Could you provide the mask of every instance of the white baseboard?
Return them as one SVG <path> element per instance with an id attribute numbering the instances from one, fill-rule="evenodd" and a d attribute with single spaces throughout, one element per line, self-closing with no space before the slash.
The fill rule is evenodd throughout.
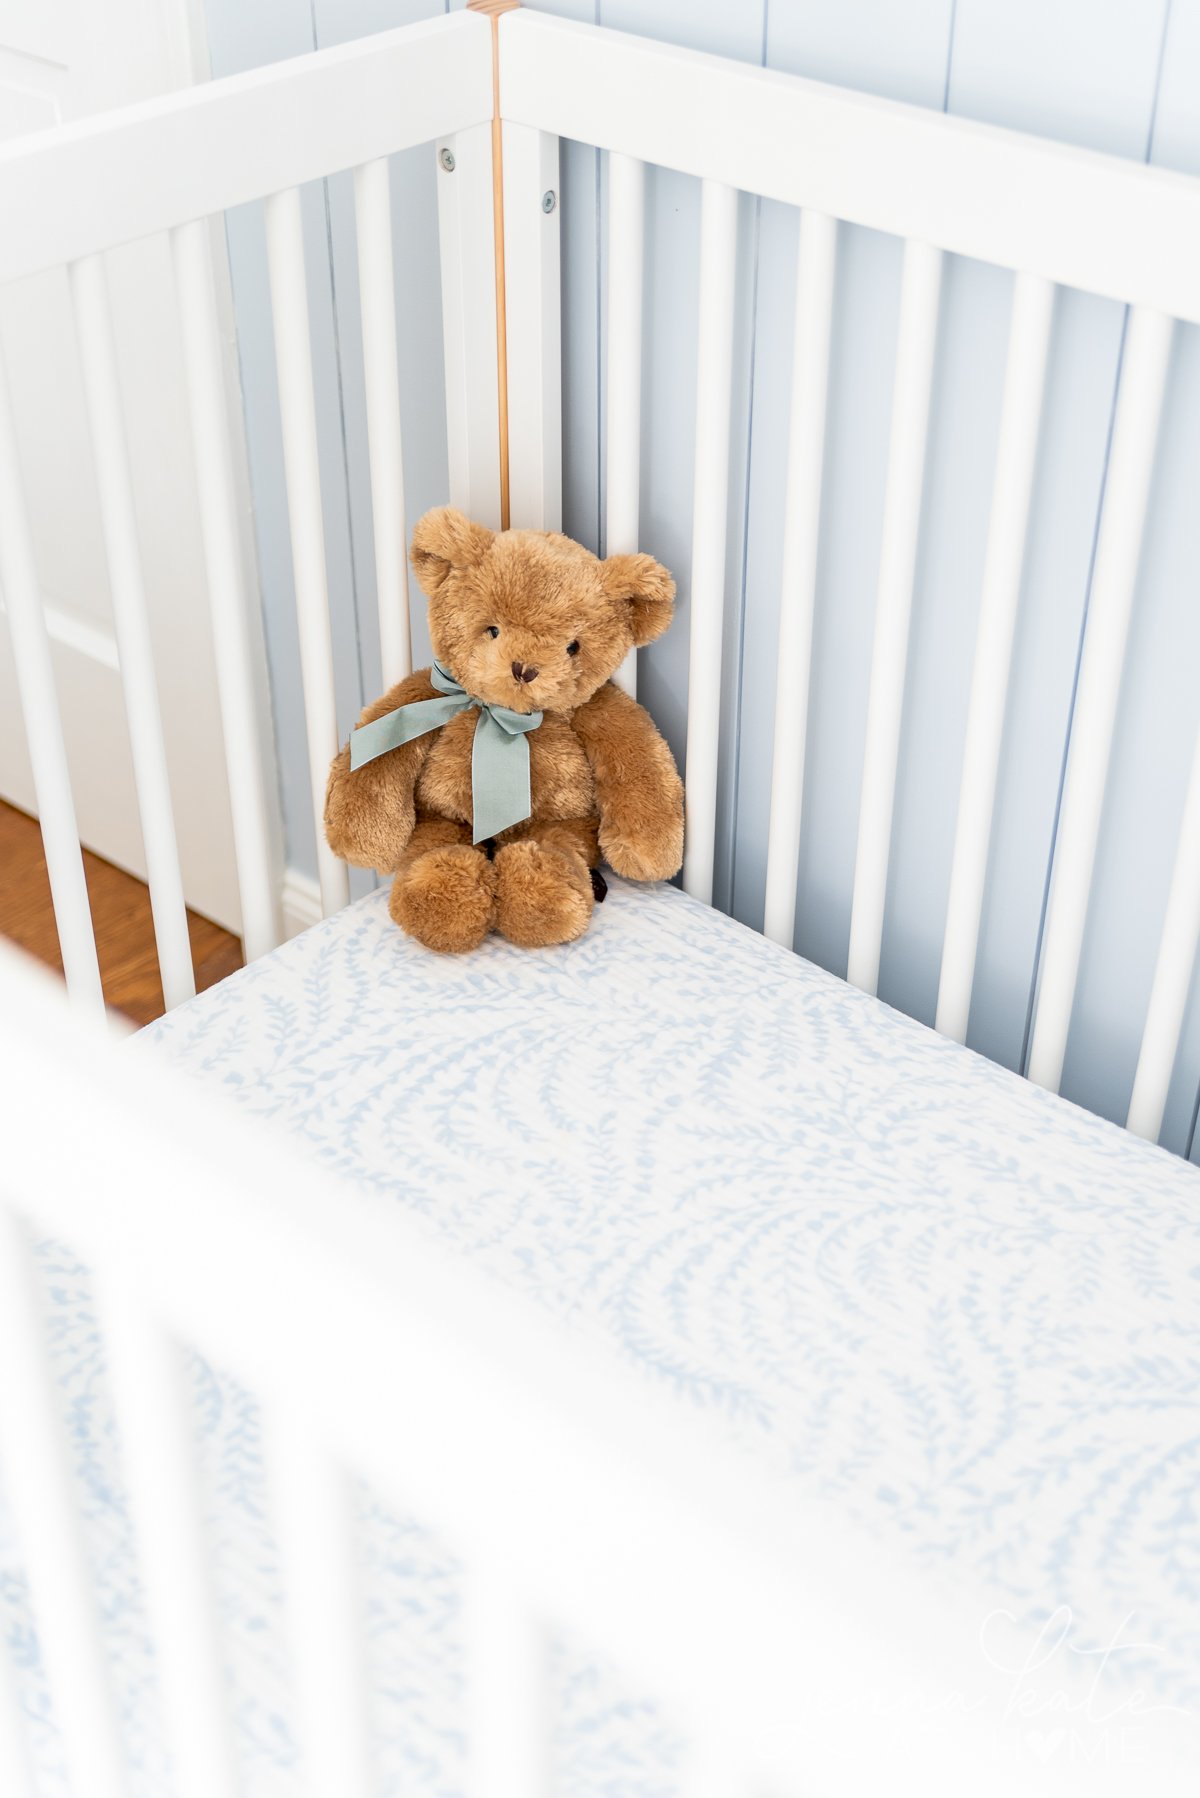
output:
<path id="1" fill-rule="evenodd" d="M 319 922 L 322 917 L 319 883 L 316 878 L 289 867 L 285 872 L 281 892 L 282 921 L 286 940 L 291 939 Z"/>

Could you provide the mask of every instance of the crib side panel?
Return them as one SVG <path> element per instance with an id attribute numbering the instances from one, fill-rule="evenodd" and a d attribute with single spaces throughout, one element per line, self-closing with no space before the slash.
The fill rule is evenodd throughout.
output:
<path id="1" fill-rule="evenodd" d="M 395 668 L 409 658 L 403 466 L 388 157 L 443 131 L 477 123 L 491 108 L 490 33 L 482 20 L 437 18 L 382 37 L 191 90 L 16 142 L 0 153 L 0 182 L 15 229 L 7 233 L 0 277 L 10 281 L 66 260 L 117 628 L 117 646 L 166 1005 L 191 995 L 194 983 L 161 714 L 160 685 L 148 629 L 147 577 L 107 290 L 106 251 L 147 234 L 172 232 L 181 359 L 187 382 L 198 506 L 216 638 L 216 665 L 246 949 L 252 957 L 277 943 L 283 930 L 270 704 L 255 656 L 256 629 L 235 485 L 241 458 L 228 403 L 217 266 L 208 217 L 255 205 L 270 282 L 274 387 L 290 524 L 287 560 L 298 620 L 311 829 L 322 846 L 321 805 L 326 768 L 363 699 L 356 613 L 343 602 L 356 585 L 341 482 L 322 461 L 321 364 L 309 305 L 315 240 L 328 241 L 320 195 L 302 184 L 350 165 L 361 166 L 356 237 L 365 276 L 361 354 L 371 401 L 366 461 L 374 473 L 375 557 L 385 588 L 369 629 L 380 662 Z M 82 1000 L 97 998 L 94 959 L 81 918 L 78 848 L 44 650 L 36 630 L 14 633 L 71 981 Z M 345 868 L 321 848 L 321 906 L 331 910 L 350 896 Z M 354 654 L 353 692 L 341 722 L 333 620 Z M 22 537 L 14 528 L 8 579 L 20 599 L 31 585 L 17 566 Z M 19 444 L 5 501 L 14 520 L 19 512 Z"/>
<path id="2" fill-rule="evenodd" d="M 967 1034 L 977 965 L 988 935 L 988 875 L 995 829 L 1014 790 L 1004 765 L 1011 710 L 1021 707 L 1012 672 L 1026 672 L 1029 632 L 1018 629 L 1027 567 L 1038 563 L 1042 457 L 1061 460 L 1087 383 L 1102 410 L 1109 400 L 1102 353 L 1072 374 L 1067 413 L 1050 355 L 1056 318 L 1119 326 L 1121 302 L 1133 303 L 1131 335 L 1133 374 L 1125 376 L 1111 460 L 1099 411 L 1081 407 L 1093 455 L 1079 488 L 1082 522 L 1097 521 L 1095 569 L 1086 555 L 1066 601 L 1051 608 L 1062 651 L 1053 662 L 1052 726 L 1038 729 L 1045 763 L 1038 843 L 1020 857 L 1021 872 L 1051 886 L 1044 940 L 1036 914 L 1024 945 L 1027 986 L 1016 985 L 1006 1060 L 1021 1064 L 1026 1016 L 1033 1016 L 1032 1075 L 1057 1087 L 1062 1073 L 1094 885 L 1093 877 L 1157 445 L 1173 318 L 1189 328 L 1199 301 L 1195 258 L 1167 242 L 1173 228 L 1188 230 L 1200 187 L 1126 162 L 796 83 L 783 94 L 763 72 L 528 16 L 504 24 L 509 53 L 505 99 L 513 117 L 572 129 L 620 160 L 659 161 L 711 192 L 722 183 L 833 214 L 847 231 L 868 226 L 902 245 L 895 338 L 883 355 L 893 374 L 872 637 L 850 919 L 849 978 L 876 990 L 899 869 L 911 885 L 924 793 L 913 794 L 914 747 L 946 804 L 944 881 L 951 887 L 943 1023 L 957 1035 Z M 721 286 L 704 273 L 702 232 L 695 307 L 701 345 L 692 547 L 682 622 L 690 637 L 688 742 L 689 832 L 685 885 L 712 896 L 717 778 L 711 765 L 722 644 L 708 596 L 728 540 L 712 519 L 715 489 L 707 409 L 718 396 L 726 452 L 733 422 L 724 401 L 732 306 L 715 334 L 709 321 Z M 958 472 L 948 425 L 956 403 L 948 365 L 960 366 L 970 338 L 953 334 L 968 314 L 955 304 L 943 339 L 938 313 L 951 273 L 956 294 L 985 287 L 998 302 L 1010 348 L 994 358 L 992 456 L 999 455 L 978 514 L 978 559 L 951 624 L 968 670 L 979 617 L 984 629 L 962 695 L 930 689 L 929 604 L 914 604 L 947 535 L 962 534 L 945 504 Z M 1167 965 L 1189 961 L 1194 906 L 1180 897 Z M 922 964 L 906 940 L 898 996 L 907 1009 L 924 1010 L 914 985 Z M 963 781 L 947 753 L 941 709 L 970 752 Z M 774 834 L 794 836 L 803 792 L 774 810 Z M 1054 742 L 1070 744 L 1060 815 Z M 747 627 L 771 658 L 772 632 L 752 619 Z M 742 601 L 727 590 L 723 618 L 736 626 Z M 1079 695 L 1073 698 L 1073 653 L 1083 640 Z M 755 383 L 773 379 L 755 348 Z M 934 963 L 927 998 L 931 1019 L 938 982 Z M 940 465 L 932 482 L 924 465 L 935 447 Z M 629 411 L 620 386 L 613 390 L 618 418 Z M 935 740 L 943 746 L 937 770 L 928 762 Z M 936 906 L 928 872 L 917 883 Z M 776 718 L 787 743 L 795 720 Z M 1176 891 L 1191 894 L 1186 868 Z"/>
<path id="3" fill-rule="evenodd" d="M 370 1717 L 351 1481 L 360 1479 L 448 1546 L 462 1566 L 465 1732 L 474 1754 L 470 1792 L 527 1797 L 552 1790 L 548 1644 L 561 1632 L 628 1672 L 696 1744 L 685 1792 L 711 1793 L 717 1765 L 745 1792 L 834 1787 L 847 1762 L 846 1720 L 865 1693 L 910 1692 L 890 1729 L 855 1735 L 855 1770 L 866 1784 L 884 1780 L 896 1754 L 919 1759 L 926 1791 L 957 1792 L 969 1766 L 979 1791 L 1001 1793 L 978 1721 L 931 1706 L 973 1644 L 979 1622 L 827 1509 L 784 1501 L 773 1475 L 604 1354 L 432 1244 L 397 1210 L 336 1184 L 274 1137 L 148 1059 L 67 1026 L 64 1003 L 41 974 L 1 955 L 0 1073 L 15 1105 L 0 1212 L 0 1332 L 24 1378 L 2 1391 L 0 1459 L 21 1474 L 17 1522 L 55 1704 L 72 1728 L 81 1791 L 122 1798 L 133 1770 L 113 1706 L 89 1559 L 79 1534 L 77 1473 L 64 1450 L 40 1307 L 31 1295 L 29 1239 L 49 1237 L 87 1263 L 102 1298 L 95 1350 L 112 1381 L 116 1488 L 127 1497 L 163 1715 L 186 1793 L 236 1790 L 229 1745 L 240 1725 L 220 1666 L 228 1646 L 211 1517 L 195 1483 L 193 1414 L 179 1352 L 198 1349 L 211 1382 L 236 1381 L 261 1410 L 269 1538 L 275 1545 L 286 1656 L 286 1710 L 271 1725 L 299 1747 L 299 1768 L 316 1790 L 366 1794 L 377 1774 L 378 1740 Z M 803 1702 L 833 1677 L 839 1703 Z M 65 1105 L 77 1127 L 53 1128 Z"/>

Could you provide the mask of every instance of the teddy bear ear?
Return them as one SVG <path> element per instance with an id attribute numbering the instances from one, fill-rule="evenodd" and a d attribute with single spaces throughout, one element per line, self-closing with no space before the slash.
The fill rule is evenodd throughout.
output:
<path id="1" fill-rule="evenodd" d="M 495 538 L 490 530 L 469 520 L 461 511 L 449 506 L 430 510 L 418 522 L 413 533 L 411 561 L 423 590 L 432 598 L 439 590 L 452 568 L 465 568 L 481 562 Z"/>
<path id="2" fill-rule="evenodd" d="M 641 647 L 653 642 L 665 632 L 672 620 L 675 584 L 668 571 L 647 554 L 637 553 L 611 555 L 602 564 L 606 589 L 613 599 L 627 606 L 634 646 Z"/>

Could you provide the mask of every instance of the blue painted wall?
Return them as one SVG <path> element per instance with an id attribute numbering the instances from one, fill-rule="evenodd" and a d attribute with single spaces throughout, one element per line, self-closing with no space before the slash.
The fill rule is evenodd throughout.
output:
<path id="1" fill-rule="evenodd" d="M 534 0 L 542 9 L 1200 173 L 1200 0 L 804 0 Z M 970 1042 L 1015 1068 L 1025 1055 L 1076 674 L 1125 328 L 1123 308 L 1074 293 L 1059 298 Z M 1111 785 L 1064 1084 L 1068 1096 L 1118 1118 L 1127 1104 L 1200 704 L 1194 673 L 1200 651 L 1200 508 L 1188 501 L 1200 472 L 1200 333 L 1179 330 Z M 884 998 L 928 1021 L 933 1018 L 1012 285 L 1000 271 L 956 260 L 947 265 L 881 980 Z M 899 245 L 874 233 L 842 227 L 796 948 L 841 973 L 845 966 L 899 280 Z M 789 210 L 744 196 L 741 211 L 717 901 L 754 926 L 762 915 L 796 228 Z M 699 194 L 696 182 L 656 169 L 648 188 L 642 539 L 679 577 L 683 626 L 642 657 L 642 695 L 681 754 L 687 706 L 686 638 Z M 373 574 L 349 183 L 337 179 L 305 196 L 342 728 L 379 685 L 372 622 Z M 251 207 L 230 220 L 230 238 L 291 861 L 313 866 L 261 224 Z M 604 157 L 581 145 L 562 146 L 564 528 L 603 550 Z M 446 496 L 433 166 L 426 152 L 397 157 L 395 180 L 407 489 L 411 516 Z M 267 9 L 207 0 L 213 67 L 218 74 L 443 11 L 441 0 L 279 0 Z M 1163 1139 L 1192 1154 L 1200 1064 L 1200 1000 L 1193 994 Z"/>

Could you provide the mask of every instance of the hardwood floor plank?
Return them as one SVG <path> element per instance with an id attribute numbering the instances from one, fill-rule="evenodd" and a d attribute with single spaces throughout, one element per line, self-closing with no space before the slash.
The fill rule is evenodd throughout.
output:
<path id="1" fill-rule="evenodd" d="M 84 861 L 106 1002 L 141 1026 L 164 1014 L 164 1006 L 157 964 L 148 887 L 141 881 L 85 850 Z M 61 973 L 62 965 L 38 820 L 0 801 L 0 934 Z M 212 922 L 189 910 L 188 924 L 198 992 L 210 987 L 243 965 L 240 940 Z"/>

